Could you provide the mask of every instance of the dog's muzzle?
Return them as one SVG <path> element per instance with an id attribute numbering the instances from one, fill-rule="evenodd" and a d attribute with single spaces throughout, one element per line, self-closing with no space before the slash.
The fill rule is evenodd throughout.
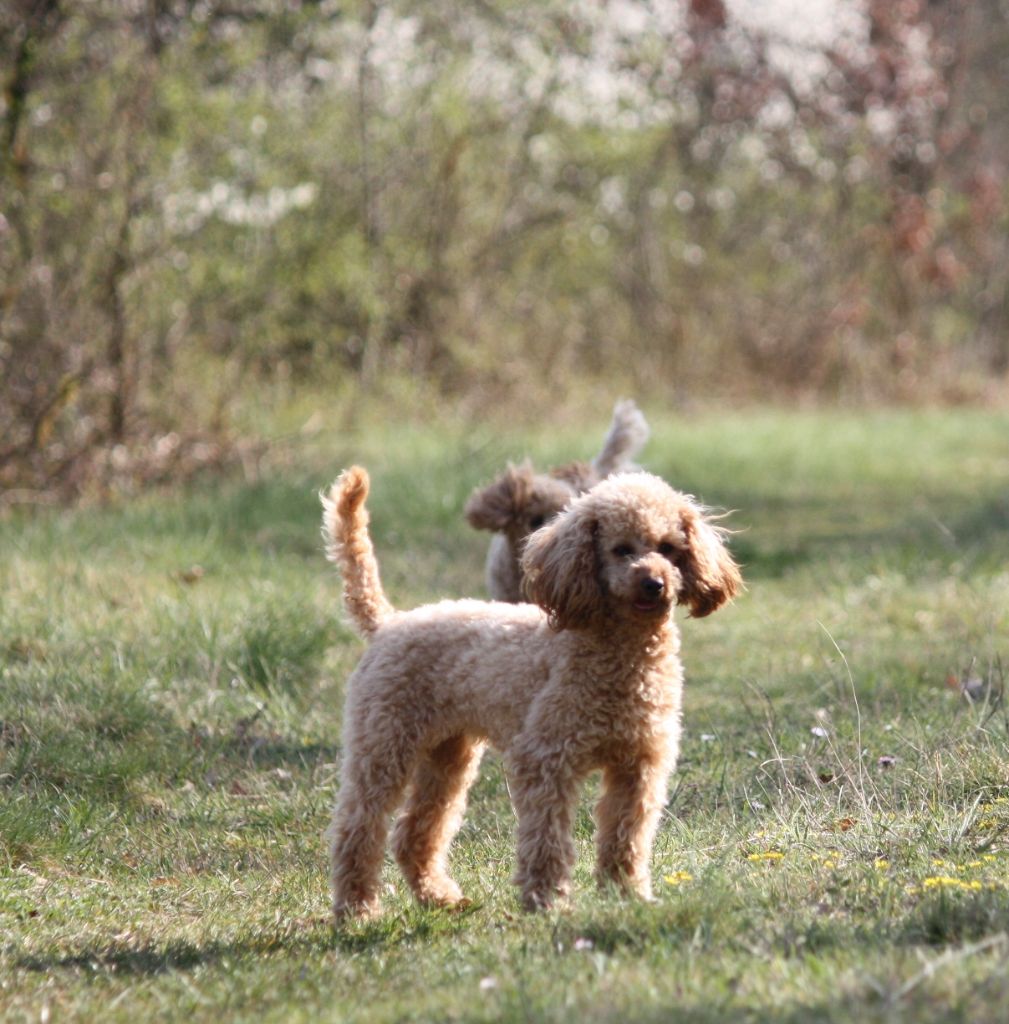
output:
<path id="1" fill-rule="evenodd" d="M 653 612 L 665 609 L 667 604 L 666 595 L 666 586 L 663 580 L 654 576 L 647 576 L 638 583 L 638 595 L 634 603 L 634 608 L 639 611 L 646 612 Z"/>

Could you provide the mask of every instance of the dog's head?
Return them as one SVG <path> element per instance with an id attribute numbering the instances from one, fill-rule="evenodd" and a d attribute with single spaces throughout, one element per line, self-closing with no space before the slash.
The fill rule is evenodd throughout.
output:
<path id="1" fill-rule="evenodd" d="M 463 511 L 467 520 L 474 528 L 504 534 L 517 555 L 521 552 L 526 538 L 556 516 L 581 489 L 574 476 L 536 473 L 529 462 L 525 461 L 519 465 L 511 465 L 493 482 L 472 492 Z"/>
<path id="2" fill-rule="evenodd" d="M 694 500 L 673 490 L 660 479 L 646 473 L 629 473 L 612 476 L 572 502 L 559 516 L 529 538 L 521 561 L 528 596 L 548 612 L 555 628 L 593 628 L 622 621 L 657 626 L 667 618 L 675 604 L 685 604 L 693 617 L 705 617 L 737 594 L 743 585 L 740 571 L 724 544 L 725 531 L 716 526 Z"/>

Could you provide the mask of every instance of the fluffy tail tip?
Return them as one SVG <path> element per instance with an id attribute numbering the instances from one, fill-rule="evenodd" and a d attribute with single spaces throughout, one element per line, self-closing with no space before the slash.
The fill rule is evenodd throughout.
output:
<path id="1" fill-rule="evenodd" d="M 338 560 L 339 548 L 347 539 L 348 531 L 359 525 L 360 512 L 369 491 L 369 478 L 366 470 L 358 466 L 352 466 L 341 473 L 328 490 L 320 494 L 323 510 L 322 534 L 326 543 L 327 555 L 333 562 Z"/>
<path id="2" fill-rule="evenodd" d="M 627 434 L 633 437 L 635 443 L 643 444 L 648 440 L 650 433 L 650 428 L 643 413 L 632 399 L 623 399 L 616 402 L 613 414 L 613 424 L 615 428 L 623 430 Z"/>
<path id="3" fill-rule="evenodd" d="M 368 494 L 370 483 L 367 471 L 362 467 L 354 465 L 344 470 L 333 484 L 329 494 L 329 500 L 335 507 L 338 517 L 345 521 L 354 515 L 364 502 Z"/>

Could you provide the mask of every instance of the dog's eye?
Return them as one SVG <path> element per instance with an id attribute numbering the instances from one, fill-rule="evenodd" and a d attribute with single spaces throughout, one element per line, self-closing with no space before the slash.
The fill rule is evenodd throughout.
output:
<path id="1" fill-rule="evenodd" d="M 634 554 L 634 548 L 628 544 L 618 544 L 612 549 L 612 553 L 619 558 L 627 558 Z"/>
<path id="2" fill-rule="evenodd" d="M 530 518 L 529 523 L 530 530 L 536 530 L 545 524 L 545 517 L 541 515 L 537 515 Z"/>
<path id="3" fill-rule="evenodd" d="M 663 542 L 658 545 L 657 550 L 659 554 L 666 558 L 671 560 L 675 558 L 677 551 L 674 545 L 668 542 Z"/>

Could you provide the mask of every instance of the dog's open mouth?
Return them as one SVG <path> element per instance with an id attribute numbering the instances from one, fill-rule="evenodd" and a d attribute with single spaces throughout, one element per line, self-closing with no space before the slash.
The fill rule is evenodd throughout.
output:
<path id="1" fill-rule="evenodd" d="M 667 606 L 666 602 L 661 598 L 647 599 L 641 598 L 633 603 L 634 610 L 644 614 L 652 614 L 665 611 Z"/>

